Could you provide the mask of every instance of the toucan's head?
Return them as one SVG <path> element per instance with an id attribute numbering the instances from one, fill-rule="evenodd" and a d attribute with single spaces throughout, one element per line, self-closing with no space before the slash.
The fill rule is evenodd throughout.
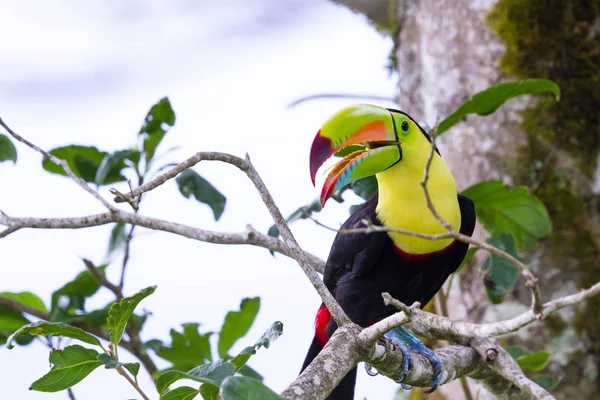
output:
<path id="1" fill-rule="evenodd" d="M 350 183 L 363 178 L 374 175 L 387 169 L 402 161 L 403 157 L 403 146 L 410 146 L 412 142 L 423 140 L 423 134 L 429 140 L 427 133 L 408 115 L 400 111 L 367 104 L 360 104 L 350 106 L 340 111 L 323 124 L 312 144 L 310 158 L 310 172 L 313 185 L 318 170 L 324 162 L 336 153 L 350 146 L 362 146 L 344 157 L 331 169 L 323 185 L 320 199 L 322 205 L 335 192 Z"/>

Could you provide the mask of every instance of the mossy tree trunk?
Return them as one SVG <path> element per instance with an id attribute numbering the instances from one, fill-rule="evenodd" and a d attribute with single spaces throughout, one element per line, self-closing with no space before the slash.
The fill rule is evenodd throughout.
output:
<path id="1" fill-rule="evenodd" d="M 394 21 L 388 28 L 395 40 L 394 58 L 399 75 L 399 102 L 402 109 L 431 126 L 476 92 L 501 81 L 528 78 L 548 78 L 558 83 L 563 93 L 560 103 L 541 98 L 512 100 L 491 116 L 470 118 L 442 137 L 439 144 L 443 155 L 449 163 L 461 189 L 481 180 L 502 178 L 506 183 L 526 185 L 546 204 L 554 223 L 554 231 L 531 256 L 546 299 L 573 292 L 600 280 L 600 0 L 407 0 L 385 1 L 336 0 L 364 13 L 380 27 Z M 504 341 L 508 344 L 520 344 L 531 350 L 549 349 L 554 355 L 545 372 L 556 375 L 563 381 L 553 393 L 558 398 L 600 399 L 600 299 L 596 299 L 577 309 L 571 309 Z M 463 272 L 451 291 L 451 317 L 480 321 L 504 317 L 528 305 L 529 293 L 519 284 L 502 306 L 493 306 L 485 298 L 481 274 L 475 267 Z M 461 398 L 455 388 L 450 388 L 449 398 Z M 390 10 L 394 10 L 391 18 L 381 16 Z"/>

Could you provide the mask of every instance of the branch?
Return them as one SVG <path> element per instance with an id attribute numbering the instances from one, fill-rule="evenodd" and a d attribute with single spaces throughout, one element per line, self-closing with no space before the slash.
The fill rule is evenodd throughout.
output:
<path id="1" fill-rule="evenodd" d="M 186 225 L 145 216 L 121 210 L 115 212 L 91 215 L 80 217 L 58 218 L 45 218 L 11 217 L 0 211 L 0 224 L 8 227 L 0 233 L 0 239 L 23 228 L 38 229 L 79 229 L 121 222 L 139 226 L 149 229 L 171 233 L 195 240 L 207 243 L 237 245 L 242 244 L 258 246 L 293 258 L 293 254 L 289 247 L 282 241 L 278 239 L 259 232 L 249 225 L 244 232 L 222 232 L 206 230 Z M 318 257 L 312 254 L 305 252 L 307 258 L 316 271 L 323 273 L 325 262 Z"/>
<path id="2" fill-rule="evenodd" d="M 381 101 L 395 103 L 397 103 L 393 97 L 382 96 L 376 95 L 354 94 L 330 93 L 320 93 L 306 96 L 299 98 L 290 103 L 287 107 L 292 108 L 298 105 L 309 101 L 321 99 L 355 99 L 380 102 Z"/>
<path id="3" fill-rule="evenodd" d="M 442 362 L 441 385 L 466 375 L 480 381 L 495 395 L 510 399 L 553 399 L 551 395 L 526 377 L 508 354 L 494 342 L 484 338 L 513 332 L 537 320 L 532 309 L 517 317 L 505 321 L 481 325 L 456 321 L 420 310 L 417 303 L 409 307 L 385 293 L 383 297 L 386 305 L 394 305 L 401 311 L 364 329 L 352 324 L 339 328 L 328 343 L 311 364 L 282 394 L 287 399 L 323 399 L 333 390 L 350 369 L 360 361 L 366 362 L 382 374 L 395 380 L 400 379 L 403 356 L 393 343 L 380 337 L 390 329 L 409 323 L 412 331 L 437 339 L 452 339 L 463 345 L 457 346 L 447 346 L 435 352 Z M 404 383 L 413 386 L 425 387 L 430 385 L 433 372 L 431 365 L 422 355 L 412 353 L 412 367 Z M 600 282 L 586 290 L 545 303 L 541 307 L 542 316 L 546 316 L 562 308 L 576 304 L 600 293 Z"/>
<path id="4" fill-rule="evenodd" d="M 58 158 L 29 141 L 16 133 L 0 118 L 0 124 L 13 138 L 22 143 L 23 143 L 34 150 L 42 154 L 44 158 L 49 160 L 62 167 L 67 175 L 76 183 L 95 198 L 105 207 L 110 211 L 113 212 L 117 210 L 114 206 L 104 199 L 98 192 L 93 189 L 82 179 L 73 172 L 66 161 Z"/>

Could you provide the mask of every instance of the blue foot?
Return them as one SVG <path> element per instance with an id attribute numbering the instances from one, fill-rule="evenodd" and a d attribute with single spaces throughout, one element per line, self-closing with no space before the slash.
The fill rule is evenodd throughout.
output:
<path id="1" fill-rule="evenodd" d="M 399 327 L 387 332 L 385 336 L 397 343 L 398 343 L 404 357 L 402 368 L 402 376 L 398 383 L 402 383 L 405 380 L 409 370 L 412 359 L 409 351 L 413 351 L 426 357 L 433 367 L 432 387 L 424 393 L 430 393 L 434 392 L 440 383 L 442 367 L 441 362 L 433 350 L 427 347 L 416 337 L 402 327 Z M 406 388 L 406 385 L 401 385 Z"/>

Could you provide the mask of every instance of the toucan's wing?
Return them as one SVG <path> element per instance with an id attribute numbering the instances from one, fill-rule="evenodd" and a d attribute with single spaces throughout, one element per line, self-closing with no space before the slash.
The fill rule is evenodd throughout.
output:
<path id="1" fill-rule="evenodd" d="M 338 233 L 334 240 L 326 265 L 324 275 L 324 283 L 330 290 L 335 291 L 335 287 L 341 276 L 351 272 L 356 275 L 361 275 L 368 272 L 378 261 L 381 257 L 382 251 L 386 243 L 391 240 L 386 232 L 374 232 L 372 233 L 348 234 Z M 363 220 L 369 220 L 372 224 L 381 225 L 376 214 L 376 209 L 378 198 L 378 194 L 376 193 L 345 221 L 341 229 L 364 228 Z"/>

